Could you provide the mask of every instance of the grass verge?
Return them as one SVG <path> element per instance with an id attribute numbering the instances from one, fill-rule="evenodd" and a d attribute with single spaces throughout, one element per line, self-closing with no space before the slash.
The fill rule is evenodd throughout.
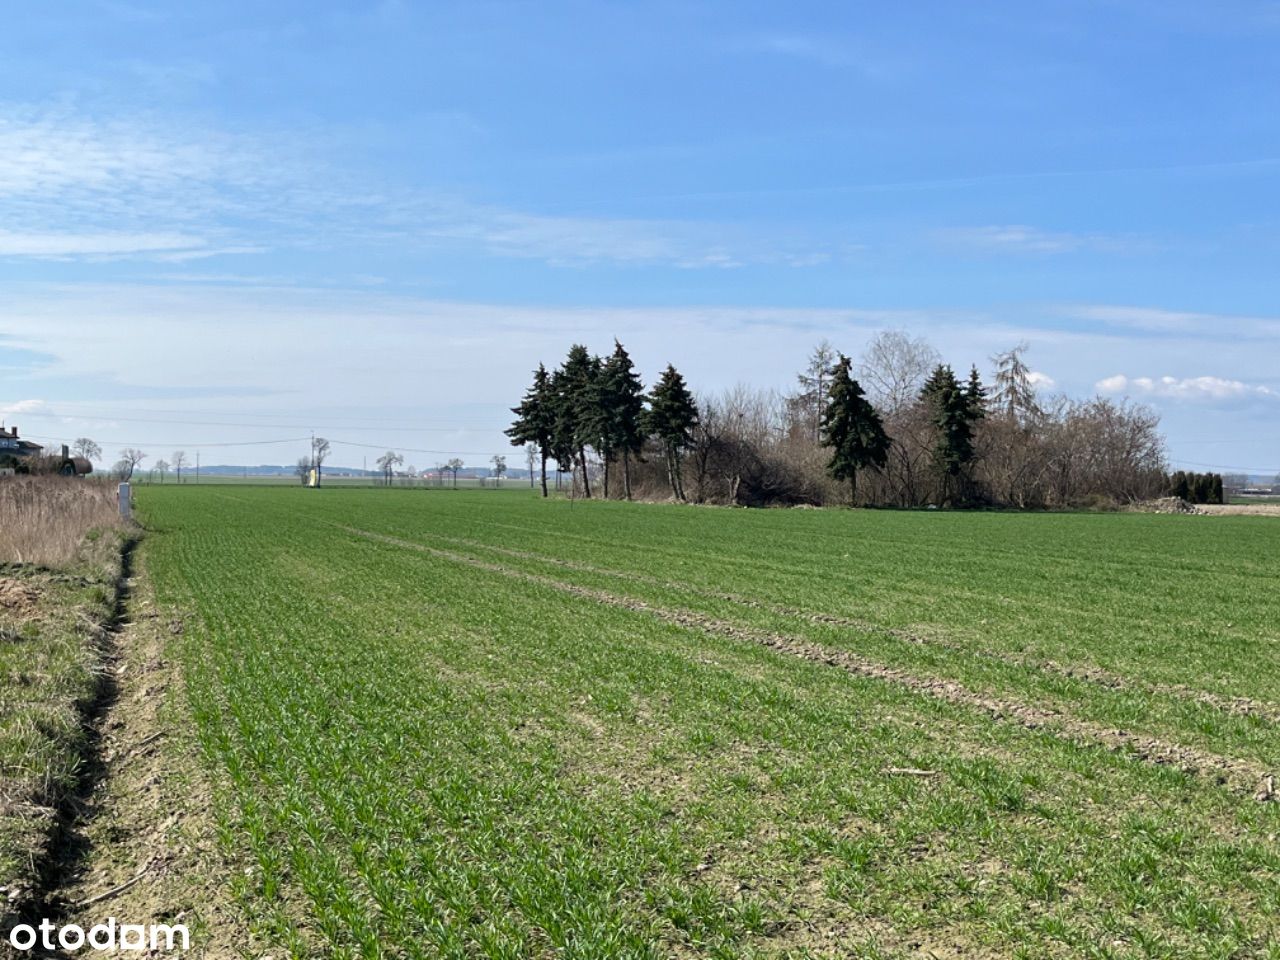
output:
<path id="1" fill-rule="evenodd" d="M 55 841 L 73 814 L 75 800 L 94 773 L 92 718 L 100 713 L 114 694 L 111 633 L 120 610 L 134 539 L 122 530 L 111 530 L 86 536 L 75 559 L 58 570 L 24 563 L 0 566 L 0 928 L 4 928 L 30 906 L 51 873 Z"/>

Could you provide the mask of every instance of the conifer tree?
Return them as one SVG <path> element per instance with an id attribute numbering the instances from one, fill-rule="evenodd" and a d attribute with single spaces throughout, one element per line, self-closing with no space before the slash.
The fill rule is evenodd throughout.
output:
<path id="1" fill-rule="evenodd" d="M 996 355 L 993 359 L 996 366 L 994 389 L 992 399 L 996 413 L 1015 421 L 1024 422 L 1041 416 L 1042 412 L 1037 399 L 1030 368 L 1023 359 L 1023 355 L 1029 348 L 1024 341 L 1008 351 Z"/>
<path id="2" fill-rule="evenodd" d="M 682 375 L 669 363 L 654 387 L 649 399 L 649 408 L 644 420 L 644 429 L 662 444 L 667 466 L 669 481 L 674 496 L 679 500 L 685 500 L 680 463 L 681 452 L 692 443 L 692 432 L 698 421 L 698 409 Z"/>
<path id="3" fill-rule="evenodd" d="M 591 435 L 596 419 L 596 383 L 601 364 L 583 345 L 575 344 L 571 348 L 564 363 L 558 371 L 558 389 L 556 395 L 556 419 L 559 438 L 569 453 L 571 462 L 576 460 L 581 469 L 585 496 L 591 498 L 586 449 L 596 438 Z"/>
<path id="4" fill-rule="evenodd" d="M 547 459 L 551 455 L 555 430 L 555 400 L 552 390 L 551 378 L 542 363 L 534 373 L 533 382 L 518 407 L 511 409 L 517 420 L 505 431 L 513 446 L 534 445 L 541 462 L 541 491 L 544 498 L 548 496 L 546 473 Z"/>
<path id="5" fill-rule="evenodd" d="M 934 459 L 942 476 L 945 500 L 954 501 L 957 491 L 963 484 L 967 467 L 974 460 L 973 423 L 984 415 L 981 386 L 974 372 L 967 387 L 962 387 L 950 366 L 939 364 L 921 389 L 921 399 L 928 405 L 938 435 L 934 450 Z"/>
<path id="6" fill-rule="evenodd" d="M 976 364 L 970 368 L 971 370 L 965 390 L 965 398 L 968 408 L 968 412 L 971 422 L 984 419 L 987 413 L 988 404 L 987 391 L 983 385 Z"/>
<path id="7" fill-rule="evenodd" d="M 862 388 L 850 373 L 850 359 L 842 354 L 832 373 L 827 402 L 821 418 L 820 444 L 833 450 L 827 469 L 835 480 L 850 481 L 851 505 L 856 504 L 857 476 L 859 470 L 882 467 L 886 464 L 891 441 L 885 432 L 879 414 L 866 398 Z"/>
<path id="8" fill-rule="evenodd" d="M 557 462 L 557 486 L 559 482 L 559 475 L 567 465 L 571 474 L 575 474 L 577 451 L 571 405 L 568 401 L 563 368 L 558 368 L 550 373 L 548 384 L 551 430 L 549 456 Z"/>
<path id="9" fill-rule="evenodd" d="M 643 385 L 625 348 L 615 339 L 615 350 L 602 366 L 596 381 L 591 433 L 605 462 L 605 496 L 608 496 L 608 466 L 620 453 L 623 465 L 624 493 L 627 500 L 631 499 L 630 461 L 639 454 L 643 445 L 641 422 L 644 412 L 644 392 Z"/>
<path id="10" fill-rule="evenodd" d="M 1196 473 L 1192 475 L 1192 492 L 1193 502 L 1197 504 L 1202 504 L 1210 502 L 1212 487 L 1212 482 L 1210 474 L 1202 474 Z"/>

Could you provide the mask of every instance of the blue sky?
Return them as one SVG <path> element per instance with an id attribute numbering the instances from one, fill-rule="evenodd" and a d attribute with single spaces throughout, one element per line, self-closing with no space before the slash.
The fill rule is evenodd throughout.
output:
<path id="1" fill-rule="evenodd" d="M 1159 408 L 1177 463 L 1280 472 L 1280 120 L 1276 111 L 1280 2 L 813 3 L 98 3 L 37 4 L 0 34 L 0 413 L 34 437 L 98 436 L 108 451 L 139 444 L 155 457 L 200 446 L 205 462 L 293 462 L 311 429 L 346 441 L 401 448 L 421 468 L 455 452 L 478 464 L 505 448 L 501 430 L 535 363 L 554 363 L 575 339 L 603 352 L 619 336 L 649 376 L 671 360 L 706 392 L 742 381 L 782 390 L 820 337 L 855 356 L 878 329 L 899 328 L 928 337 L 959 367 L 1025 339 L 1050 391 L 1128 396 Z M 338 446 L 334 462 L 358 465 L 365 448 Z"/>

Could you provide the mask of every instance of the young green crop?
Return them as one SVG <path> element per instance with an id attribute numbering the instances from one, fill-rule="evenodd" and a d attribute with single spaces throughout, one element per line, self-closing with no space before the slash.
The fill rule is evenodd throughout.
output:
<path id="1" fill-rule="evenodd" d="M 1277 804 L 1064 730 L 1120 727 L 1266 770 L 1276 762 L 1275 582 L 1273 529 L 1265 519 L 735 511 L 535 500 L 526 492 L 183 488 L 142 490 L 148 558 L 162 601 L 188 618 L 178 645 L 207 758 L 233 783 L 223 836 L 250 864 L 237 892 L 265 936 L 296 957 L 913 956 L 958 949 L 1000 956 L 1196 957 L 1279 956 Z M 1062 720 L 1034 728 L 894 677 L 1038 707 Z M 894 671 L 879 679 L 761 645 L 761 635 L 856 656 Z"/>

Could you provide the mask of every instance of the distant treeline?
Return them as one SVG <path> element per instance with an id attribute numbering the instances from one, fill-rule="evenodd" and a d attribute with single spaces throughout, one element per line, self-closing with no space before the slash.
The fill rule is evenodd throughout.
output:
<path id="1" fill-rule="evenodd" d="M 648 392 L 620 342 L 608 357 L 595 356 L 583 345 L 573 345 L 563 363 L 551 372 L 540 364 L 507 432 L 514 445 L 526 446 L 532 466 L 540 462 L 544 496 L 548 460 L 573 476 L 573 489 L 584 496 L 665 496 L 702 502 L 764 505 L 854 503 L 866 505 L 1049 508 L 1137 501 L 1163 495 L 1171 482 L 1156 413 L 1143 406 L 1101 398 L 1041 397 L 1036 386 L 1043 380 L 1026 365 L 1024 343 L 995 357 L 992 379 L 986 383 L 975 365 L 961 378 L 927 342 L 895 331 L 877 335 L 859 360 L 853 361 L 824 342 L 815 347 L 791 394 L 741 387 L 696 400 L 681 374 L 670 364 Z"/>
<path id="2" fill-rule="evenodd" d="M 1195 504 L 1224 504 L 1224 483 L 1222 475 L 1215 473 L 1200 473 L 1177 471 L 1170 475 L 1167 490 L 1167 494 Z"/>

